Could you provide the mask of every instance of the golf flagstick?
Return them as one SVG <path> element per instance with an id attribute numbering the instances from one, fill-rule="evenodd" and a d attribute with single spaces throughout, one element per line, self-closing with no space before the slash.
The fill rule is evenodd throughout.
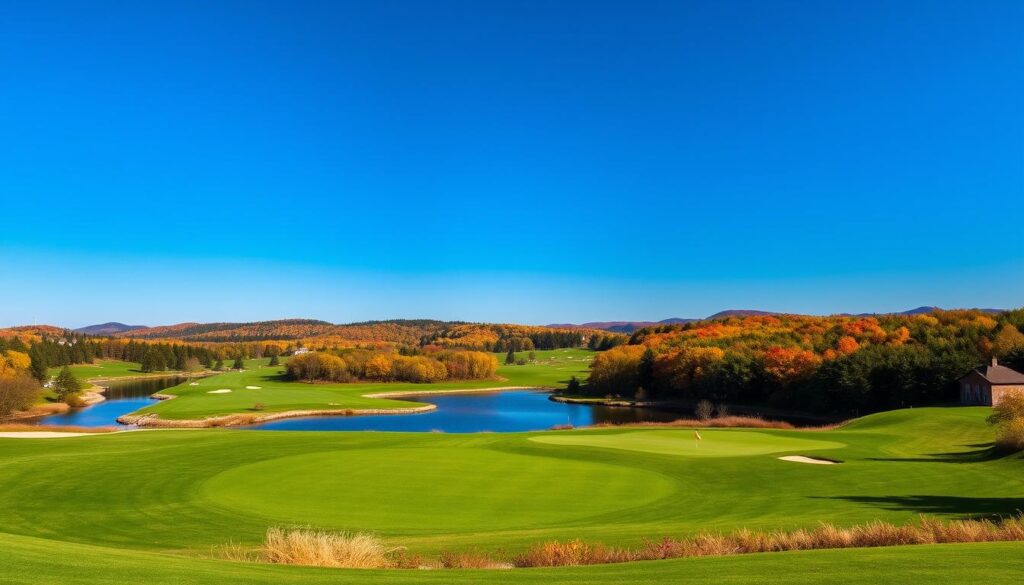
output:
<path id="1" fill-rule="evenodd" d="M 699 448 L 699 444 L 702 439 L 701 435 L 700 435 L 699 431 L 695 430 L 694 432 L 695 438 L 695 448 Z"/>

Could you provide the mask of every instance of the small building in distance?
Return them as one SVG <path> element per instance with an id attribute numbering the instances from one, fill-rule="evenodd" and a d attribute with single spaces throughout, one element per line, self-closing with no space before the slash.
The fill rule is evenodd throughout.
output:
<path id="1" fill-rule="evenodd" d="M 1007 367 L 999 365 L 997 359 L 993 357 L 990 364 L 976 368 L 964 376 L 959 380 L 960 388 L 960 400 L 962 404 L 975 405 L 986 405 L 990 406 L 998 404 L 1006 394 L 1013 392 L 1024 392 L 1024 374 Z"/>

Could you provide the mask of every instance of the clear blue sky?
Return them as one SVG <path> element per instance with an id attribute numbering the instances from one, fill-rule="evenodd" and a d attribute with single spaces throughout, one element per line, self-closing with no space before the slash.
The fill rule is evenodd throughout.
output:
<path id="1" fill-rule="evenodd" d="M 339 322 L 377 318 L 418 317 L 534 323 L 703 316 L 727 307 L 817 313 L 901 310 L 919 305 L 1006 307 L 1024 305 L 1024 2 L 1000 2 L 464 1 L 176 2 L 3 2 L 0 32 L 0 325 L 42 322 L 74 326 L 110 320 L 140 323 L 310 317 Z"/>

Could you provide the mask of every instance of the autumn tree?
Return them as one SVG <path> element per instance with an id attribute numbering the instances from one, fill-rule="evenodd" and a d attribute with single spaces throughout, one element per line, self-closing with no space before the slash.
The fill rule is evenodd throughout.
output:
<path id="1" fill-rule="evenodd" d="M 7 417 L 16 412 L 30 407 L 41 397 L 42 389 L 38 382 L 25 371 L 21 371 L 0 377 L 0 419 Z"/>

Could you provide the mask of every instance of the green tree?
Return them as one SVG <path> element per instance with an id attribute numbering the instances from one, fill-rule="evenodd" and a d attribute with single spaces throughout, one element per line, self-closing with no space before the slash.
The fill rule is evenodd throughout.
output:
<path id="1" fill-rule="evenodd" d="M 29 370 L 30 374 L 41 384 L 46 382 L 49 378 L 47 365 L 41 355 L 35 353 L 31 355 L 31 362 Z"/>
<path id="2" fill-rule="evenodd" d="M 244 363 L 243 358 L 240 356 L 236 358 L 235 359 L 231 368 L 239 370 L 244 369 Z"/>
<path id="3" fill-rule="evenodd" d="M 275 355 L 272 355 L 269 362 L 269 366 L 278 366 L 280 365 L 280 361 L 278 355 L 274 354 Z"/>
<path id="4" fill-rule="evenodd" d="M 155 372 L 167 370 L 167 365 L 162 351 L 151 349 L 144 354 L 141 364 L 141 370 L 144 372 Z"/>
<path id="5" fill-rule="evenodd" d="M 507 353 L 505 361 L 505 365 L 510 365 L 515 364 L 516 358 L 514 349 L 510 348 Z"/>
<path id="6" fill-rule="evenodd" d="M 60 401 L 70 404 L 69 400 L 72 400 L 82 390 L 82 384 L 74 375 L 66 365 L 61 370 L 54 382 L 53 388 L 55 393 Z"/>
<path id="7" fill-rule="evenodd" d="M 216 361 L 213 369 L 216 371 L 222 371 L 224 368 L 224 364 L 223 359 L 218 358 Z"/>

